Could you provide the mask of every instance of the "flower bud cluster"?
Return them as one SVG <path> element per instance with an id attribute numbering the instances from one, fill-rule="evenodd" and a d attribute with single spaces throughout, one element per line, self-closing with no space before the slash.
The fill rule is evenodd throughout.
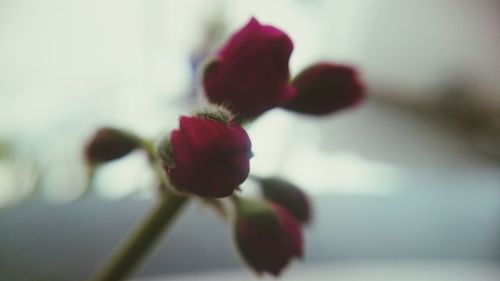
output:
<path id="1" fill-rule="evenodd" d="M 206 97 L 213 103 L 223 105 L 242 118 L 255 118 L 266 111 L 276 107 L 281 107 L 288 110 L 304 114 L 317 115 L 323 115 L 356 105 L 364 98 L 364 87 L 356 69 L 352 66 L 326 62 L 311 65 L 300 73 L 290 83 L 289 60 L 293 50 L 293 43 L 287 34 L 273 26 L 261 24 L 253 17 L 242 29 L 232 35 L 225 45 L 219 50 L 206 66 L 202 79 Z"/>
<path id="2" fill-rule="evenodd" d="M 245 263 L 259 273 L 267 272 L 277 277 L 293 258 L 301 258 L 304 252 L 302 226 L 311 221 L 311 201 L 301 189 L 293 184 L 278 178 L 255 178 L 261 188 L 261 199 L 246 199 L 235 194 L 249 175 L 252 143 L 241 122 L 255 119 L 265 112 L 278 107 L 302 114 L 323 115 L 356 105 L 364 98 L 364 88 L 358 72 L 351 66 L 328 62 L 311 65 L 290 80 L 289 60 L 293 50 L 293 43 L 287 34 L 274 26 L 264 25 L 252 18 L 245 26 L 231 36 L 206 65 L 201 82 L 208 101 L 218 107 L 204 110 L 192 116 L 180 116 L 178 128 L 160 141 L 155 151 L 157 160 L 173 191 L 209 200 L 216 200 L 231 196 L 234 208 L 233 224 L 235 243 Z M 134 135 L 115 129 L 105 128 L 98 131 L 87 144 L 84 155 L 90 164 L 100 164 L 123 157 L 136 148 L 144 148 L 151 158 L 151 149 L 144 147 L 144 142 Z"/>

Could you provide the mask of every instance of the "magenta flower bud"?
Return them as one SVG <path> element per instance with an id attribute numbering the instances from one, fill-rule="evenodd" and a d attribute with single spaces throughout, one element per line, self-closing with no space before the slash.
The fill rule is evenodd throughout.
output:
<path id="1" fill-rule="evenodd" d="M 308 223 L 311 219 L 311 206 L 309 198 L 305 192 L 290 182 L 277 178 L 264 178 L 257 180 L 260 182 L 262 193 L 265 198 L 282 206 L 301 223 Z"/>
<path id="2" fill-rule="evenodd" d="M 98 164 L 118 159 L 126 155 L 140 146 L 140 140 L 132 134 L 117 129 L 109 128 L 101 128 L 93 135 L 86 145 L 84 150 L 84 154 L 87 161 L 92 164 Z"/>
<path id="3" fill-rule="evenodd" d="M 293 79 L 292 84 L 296 87 L 297 95 L 283 106 L 286 109 L 301 113 L 316 115 L 324 115 L 346 108 L 353 106 L 361 102 L 365 96 L 364 86 L 356 69 L 350 66 L 325 63 L 313 65 L 305 69 Z"/>
<path id="4" fill-rule="evenodd" d="M 212 102 L 226 107 L 234 113 L 245 118 L 255 117 L 268 110 L 283 104 L 289 99 L 295 95 L 295 89 L 288 84 L 289 76 L 289 59 L 294 46 L 291 40 L 283 31 L 269 25 L 262 25 L 253 17 L 240 31 L 236 32 L 218 52 L 212 62 L 208 64 L 204 72 L 203 83 L 207 98 Z"/>
<path id="5" fill-rule="evenodd" d="M 202 117 L 191 117 L 181 116 L 179 129 L 174 130 L 170 136 L 170 145 L 163 144 L 159 148 L 159 154 L 162 159 L 164 167 L 173 185 L 179 190 L 207 197 L 225 197 L 231 195 L 247 177 L 249 172 L 249 161 L 251 154 L 251 142 L 245 130 L 238 124 L 230 120 L 210 119 Z"/>
<path id="6" fill-rule="evenodd" d="M 303 256 L 303 241 L 302 230 L 299 223 L 295 219 L 286 209 L 277 204 L 271 203 L 264 201 L 258 201 L 243 199 L 236 199 L 236 205 L 237 215 L 235 229 L 235 237 L 237 246 L 244 261 L 259 274 L 267 272 L 275 276 L 280 275 L 281 271 L 286 267 L 293 258 Z"/>

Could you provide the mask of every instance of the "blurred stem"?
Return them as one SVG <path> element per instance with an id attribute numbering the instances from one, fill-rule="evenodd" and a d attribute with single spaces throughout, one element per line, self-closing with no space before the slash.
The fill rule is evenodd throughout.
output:
<path id="1" fill-rule="evenodd" d="M 126 241 L 91 280 L 94 281 L 118 281 L 123 280 L 129 276 L 139 266 L 155 243 L 164 231 L 168 230 L 176 216 L 187 202 L 189 197 L 176 193 L 170 185 L 170 183 L 162 167 L 153 143 L 145 140 L 141 140 L 141 146 L 147 154 L 152 168 L 153 168 L 162 188 L 159 201 L 156 205 Z"/>
<path id="2" fill-rule="evenodd" d="M 98 164 L 90 164 L 86 167 L 87 171 L 86 180 L 83 192 L 81 196 L 81 197 L 85 197 L 93 193 L 94 191 L 94 187 L 95 179 L 98 168 Z"/>
<path id="3" fill-rule="evenodd" d="M 154 172 L 160 183 L 160 193 L 166 192 L 171 186 L 171 185 L 162 166 L 155 146 L 153 142 L 146 140 L 142 140 L 141 145 L 143 149 L 146 153 L 151 166 Z"/>
<path id="4" fill-rule="evenodd" d="M 164 231 L 168 230 L 176 216 L 188 200 L 188 197 L 176 194 L 168 190 L 162 194 L 162 196 L 156 207 L 147 215 L 143 222 L 132 234 L 127 240 L 91 280 L 94 281 L 116 281 L 123 280 L 129 276 L 141 263 L 152 247 Z"/>

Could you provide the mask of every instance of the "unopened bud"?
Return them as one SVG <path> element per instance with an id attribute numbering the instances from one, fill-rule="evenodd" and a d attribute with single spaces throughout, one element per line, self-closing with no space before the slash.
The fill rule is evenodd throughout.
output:
<path id="1" fill-rule="evenodd" d="M 289 211 L 294 217 L 302 223 L 308 223 L 311 219 L 311 206 L 309 198 L 305 192 L 295 185 L 285 180 L 272 177 L 274 178 L 266 178 L 258 179 L 261 186 L 262 193 L 265 198 L 271 201 L 279 204 Z"/>
<path id="2" fill-rule="evenodd" d="M 85 147 L 84 153 L 87 161 L 92 164 L 98 164 L 107 162 L 121 158 L 140 146 L 140 140 L 135 135 L 113 128 L 101 128 L 95 132 L 88 142 Z"/>
<path id="3" fill-rule="evenodd" d="M 335 112 L 339 110 L 353 106 L 361 102 L 365 96 L 364 86 L 356 69 L 350 66 L 325 63 L 321 63 L 310 66 L 297 75 L 291 82 L 297 91 L 297 95 L 286 103 L 283 108 L 300 113 L 315 115 L 324 115 Z"/>
<path id="4" fill-rule="evenodd" d="M 287 266 L 292 259 L 296 257 L 300 258 L 303 254 L 303 243 L 302 230 L 299 223 L 295 219 L 288 211 L 279 205 L 265 201 L 260 201 L 244 199 L 235 199 L 237 216 L 236 215 L 235 235 L 236 243 L 242 257 L 247 264 L 258 273 L 267 272 L 275 276 L 280 275 L 281 271 Z"/>

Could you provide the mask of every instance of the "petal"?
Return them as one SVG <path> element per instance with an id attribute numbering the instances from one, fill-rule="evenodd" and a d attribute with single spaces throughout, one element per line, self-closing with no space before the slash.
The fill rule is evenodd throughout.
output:
<path id="1" fill-rule="evenodd" d="M 226 124 L 220 121 L 198 117 L 188 117 L 182 116 L 180 120 L 180 129 L 173 131 L 171 135 L 172 154 L 175 161 L 175 166 L 166 168 L 172 182 L 177 188 L 203 196 L 221 197 L 230 196 L 247 177 L 249 172 L 249 161 L 251 145 L 249 137 L 243 129 L 236 123 Z"/>
<path id="2" fill-rule="evenodd" d="M 290 95 L 289 89 L 287 88 L 289 76 L 289 59 L 294 46 L 291 39 L 282 31 L 272 26 L 262 25 L 255 19 L 251 19 L 247 25 L 233 35 L 218 53 L 218 63 L 216 67 L 210 66 L 207 70 L 203 80 L 206 95 L 210 101 L 227 107 L 236 114 L 245 117 L 255 117 L 268 110 L 283 104 Z"/>
<path id="3" fill-rule="evenodd" d="M 299 257 L 303 257 L 303 241 L 302 230 L 299 223 L 297 221 L 287 210 L 278 204 L 273 203 L 273 207 L 277 214 L 281 223 L 283 231 L 283 239 L 287 241 L 287 246 L 290 253 Z"/>
<path id="4" fill-rule="evenodd" d="M 364 87 L 355 68 L 349 66 L 324 63 L 311 66 L 302 71 L 292 82 L 297 90 L 297 95 L 283 106 L 286 109 L 301 113 L 320 115 L 328 114 L 338 110 L 350 107 L 356 105 L 364 98 L 365 94 Z"/>

